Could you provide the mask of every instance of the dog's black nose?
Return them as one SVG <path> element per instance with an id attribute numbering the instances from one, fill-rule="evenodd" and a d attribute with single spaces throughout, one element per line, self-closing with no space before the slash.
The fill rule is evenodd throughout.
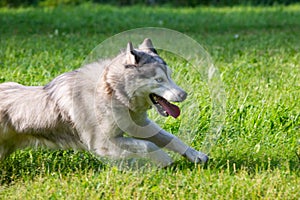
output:
<path id="1" fill-rule="evenodd" d="M 184 91 L 182 91 L 179 95 L 181 99 L 181 101 L 185 100 L 187 96 L 187 93 Z"/>

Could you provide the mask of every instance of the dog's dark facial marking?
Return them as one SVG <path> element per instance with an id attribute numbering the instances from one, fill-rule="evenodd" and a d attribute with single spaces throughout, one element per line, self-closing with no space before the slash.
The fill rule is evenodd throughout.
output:
<path id="1" fill-rule="evenodd" d="M 166 65 L 168 64 L 162 59 L 162 58 L 158 56 L 154 56 L 155 60 L 161 64 Z"/>

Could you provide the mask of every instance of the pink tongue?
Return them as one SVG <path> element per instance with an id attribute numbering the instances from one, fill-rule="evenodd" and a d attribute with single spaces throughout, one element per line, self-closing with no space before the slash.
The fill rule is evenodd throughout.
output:
<path id="1" fill-rule="evenodd" d="M 177 118 L 180 114 L 180 108 L 177 106 L 173 104 L 172 104 L 164 99 L 162 98 L 158 98 L 157 100 L 158 102 L 168 114 L 175 118 Z"/>

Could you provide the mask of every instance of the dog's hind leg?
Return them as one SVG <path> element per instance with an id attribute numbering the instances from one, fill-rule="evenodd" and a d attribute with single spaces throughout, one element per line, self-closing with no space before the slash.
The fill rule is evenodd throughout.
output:
<path id="1" fill-rule="evenodd" d="M 170 156 L 156 145 L 153 142 L 133 138 L 123 137 L 118 137 L 111 140 L 114 146 L 112 151 L 110 151 L 111 156 L 117 158 L 134 158 L 132 157 L 148 158 L 150 159 L 160 167 L 165 167 L 171 164 L 172 160 Z"/>

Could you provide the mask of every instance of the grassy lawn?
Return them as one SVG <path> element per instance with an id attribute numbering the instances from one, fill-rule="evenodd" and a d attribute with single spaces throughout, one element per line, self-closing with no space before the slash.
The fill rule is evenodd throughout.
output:
<path id="1" fill-rule="evenodd" d="M 300 5 L 267 7 L 197 8 L 168 8 L 126 7 L 122 8 L 88 4 L 77 7 L 0 9 L 0 82 L 13 81 L 28 85 L 43 85 L 61 73 L 78 68 L 92 49 L 107 38 L 125 30 L 141 27 L 163 27 L 173 29 L 184 33 L 198 41 L 211 55 L 215 64 L 220 70 L 227 97 L 226 114 L 224 128 L 221 136 L 210 152 L 211 160 L 206 166 L 196 166 L 181 159 L 170 169 L 138 171 L 128 170 L 122 171 L 104 164 L 94 156 L 86 152 L 35 150 L 18 151 L 0 163 L 0 199 L 220 199 L 300 199 L 300 193 L 300 83 Z M 205 137 L 206 128 L 209 124 L 209 116 L 204 109 L 210 105 L 209 98 L 197 91 L 197 85 L 193 85 L 195 93 L 200 95 L 197 100 L 201 108 L 198 123 L 191 123 L 198 132 L 191 145 L 199 150 Z M 175 61 L 170 60 L 169 65 L 177 65 Z M 174 123 L 169 124 L 166 128 L 172 129 Z"/>

